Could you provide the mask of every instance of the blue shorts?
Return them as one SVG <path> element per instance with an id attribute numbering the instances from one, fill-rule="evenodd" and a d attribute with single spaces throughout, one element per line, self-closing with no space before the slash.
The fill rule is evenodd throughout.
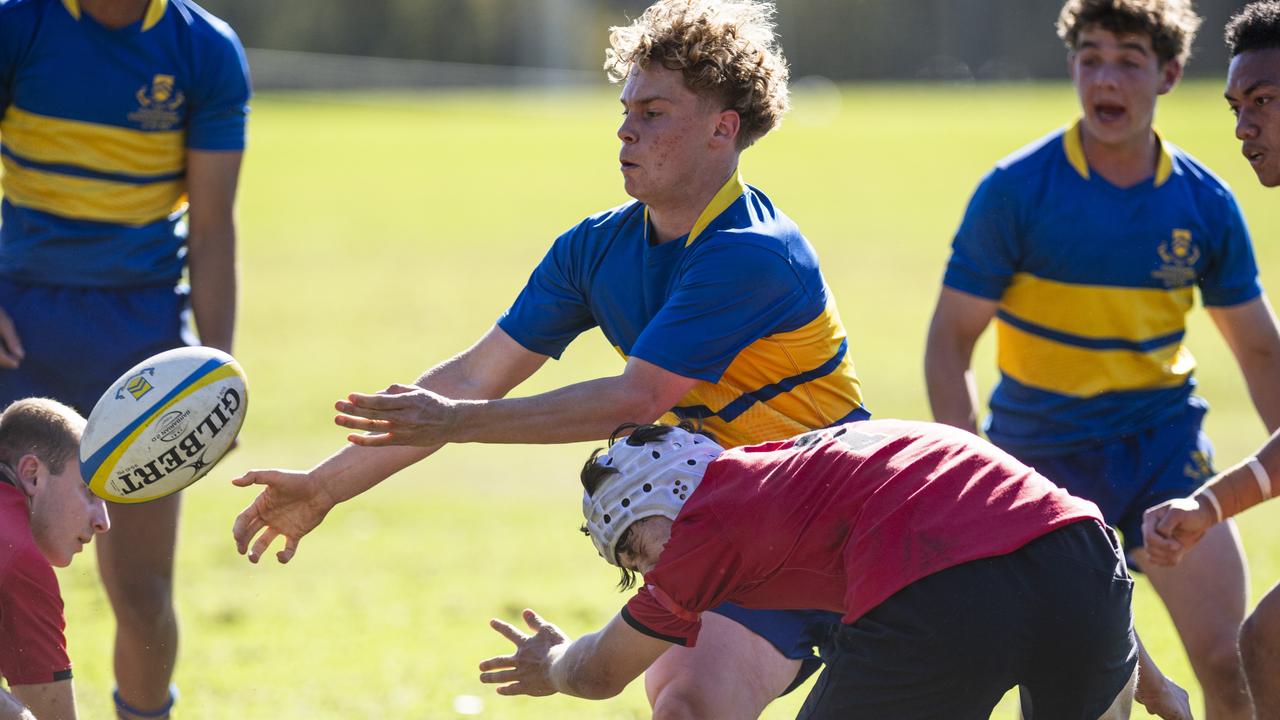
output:
<path id="1" fill-rule="evenodd" d="M 0 307 L 12 318 L 26 355 L 16 370 L 0 369 L 0 410 L 16 399 L 35 396 L 51 397 L 66 403 L 87 416 L 103 392 L 127 369 L 156 353 L 191 343 L 186 329 L 187 295 L 173 286 L 119 289 L 28 285 L 0 279 Z"/>
<path id="2" fill-rule="evenodd" d="M 709 611 L 737 622 L 766 640 L 787 658 L 800 660 L 802 664 L 795 679 L 781 694 L 785 695 L 795 689 L 820 668 L 822 663 L 815 651 L 815 647 L 823 645 L 829 636 L 840 623 L 842 614 L 834 612 L 815 610 L 781 610 L 745 608 L 732 603 L 725 603 Z"/>
<path id="3" fill-rule="evenodd" d="M 1145 510 L 1164 501 L 1189 495 L 1215 473 L 1212 465 L 1213 447 L 1200 425 L 1208 408 L 1201 399 L 1192 396 L 1183 414 L 1157 426 L 1130 435 L 1099 442 L 1070 454 L 1047 457 L 1018 457 L 1023 461 L 1073 495 L 1093 501 L 1100 509 L 1106 521 L 1121 532 L 1126 553 L 1142 546 L 1141 519 Z"/>

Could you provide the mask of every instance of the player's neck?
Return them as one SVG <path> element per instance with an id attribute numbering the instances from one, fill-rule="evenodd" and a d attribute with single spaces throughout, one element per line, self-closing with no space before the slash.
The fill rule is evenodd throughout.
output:
<path id="1" fill-rule="evenodd" d="M 652 244 L 662 244 L 689 234 L 701 215 L 729 179 L 737 170 L 736 156 L 732 165 L 717 172 L 708 172 L 693 182 L 684 184 L 681 192 L 675 193 L 669 198 L 659 199 L 646 203 L 651 228 L 649 238 Z"/>
<path id="2" fill-rule="evenodd" d="M 1148 128 L 1145 134 L 1117 143 L 1105 143 L 1092 136 L 1082 124 L 1081 131 L 1082 146 L 1089 168 L 1115 186 L 1125 188 L 1136 185 L 1153 176 L 1156 170 L 1160 142 L 1152 129 Z"/>
<path id="3" fill-rule="evenodd" d="M 111 29 L 121 29 L 142 20 L 150 0 L 80 0 L 80 9 L 100 24 Z"/>

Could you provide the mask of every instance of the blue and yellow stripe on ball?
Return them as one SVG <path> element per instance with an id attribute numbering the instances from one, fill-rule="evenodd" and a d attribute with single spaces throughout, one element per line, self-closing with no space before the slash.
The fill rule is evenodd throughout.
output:
<path id="1" fill-rule="evenodd" d="M 158 498 L 152 497 L 129 499 L 109 490 L 109 486 L 114 477 L 114 471 L 120 458 L 154 419 L 162 415 L 172 406 L 200 389 L 218 381 L 232 377 L 244 378 L 244 373 L 235 361 L 225 362 L 218 359 L 212 359 L 203 364 L 158 401 L 152 408 L 128 425 L 87 459 L 81 462 L 82 477 L 94 495 L 120 503 L 138 503 Z"/>

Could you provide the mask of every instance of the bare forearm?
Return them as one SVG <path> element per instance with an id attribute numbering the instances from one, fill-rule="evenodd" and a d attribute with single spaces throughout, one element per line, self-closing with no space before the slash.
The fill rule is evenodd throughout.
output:
<path id="1" fill-rule="evenodd" d="M 1268 432 L 1274 432 L 1280 428 L 1280 356 L 1267 353 L 1241 358 L 1242 371 L 1246 379 L 1251 399 Z"/>
<path id="2" fill-rule="evenodd" d="M 1255 457 L 1262 470 L 1261 476 L 1250 468 L 1248 459 L 1224 471 L 1207 483 L 1205 488 L 1211 492 L 1222 510 L 1222 519 L 1230 518 L 1268 499 L 1280 489 L 1275 487 L 1272 479 L 1280 476 L 1280 432 L 1276 432 L 1260 450 Z M 1203 504 L 1211 504 L 1207 498 L 1196 498 Z"/>
<path id="3" fill-rule="evenodd" d="M 606 677 L 606 669 L 596 659 L 596 649 L 600 636 L 597 632 L 574 640 L 552 661 L 550 669 L 550 678 L 557 692 L 576 697 L 592 700 L 600 700 L 613 697 L 620 693 L 634 677 L 613 679 Z"/>
<path id="4" fill-rule="evenodd" d="M 455 420 L 448 434 L 452 442 L 469 442 L 545 444 L 605 439 L 620 425 L 628 422 L 641 424 L 651 422 L 667 410 L 658 401 L 618 376 L 581 382 L 535 396 L 489 401 L 458 402 L 455 406 Z"/>
<path id="5" fill-rule="evenodd" d="M 426 447 L 409 446 L 372 448 L 348 445 L 316 466 L 311 472 L 324 483 L 334 502 L 342 502 L 362 493 L 394 474 L 428 457 L 442 447 L 442 443 Z M 522 378 L 518 376 L 491 375 L 474 372 L 464 352 L 439 364 L 422 374 L 414 384 L 445 396 L 465 400 L 486 400 L 504 397 Z"/>
<path id="6" fill-rule="evenodd" d="M 191 290 L 191 306 L 202 344 L 231 352 L 235 327 L 238 288 L 235 251 L 235 232 L 233 226 L 200 232 L 194 231 L 190 241 L 189 271 Z"/>
<path id="7" fill-rule="evenodd" d="M 977 432 L 977 394 L 976 381 L 969 362 L 970 356 L 962 348 L 945 347 L 943 343 L 931 341 L 926 354 L 925 369 L 928 397 L 935 421 L 957 427 L 972 432 Z"/>

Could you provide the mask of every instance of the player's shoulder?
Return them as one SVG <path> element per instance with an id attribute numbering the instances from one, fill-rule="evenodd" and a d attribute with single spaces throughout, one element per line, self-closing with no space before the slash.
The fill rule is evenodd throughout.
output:
<path id="1" fill-rule="evenodd" d="M 757 188 L 748 185 L 744 187 L 744 193 L 719 216 L 713 220 L 692 245 L 696 252 L 723 254 L 739 254 L 747 256 L 772 256 L 789 263 L 816 264 L 815 253 L 793 220 L 773 204 L 769 197 Z"/>
<path id="2" fill-rule="evenodd" d="M 11 592 L 21 592 L 22 580 L 29 581 L 34 578 L 43 584 L 54 577 L 52 568 L 39 549 L 31 532 L 27 517 L 26 500 L 15 487 L 0 484 L 0 594 Z"/>
<path id="3" fill-rule="evenodd" d="M 176 21 L 189 32 L 194 41 L 212 45 L 240 49 L 240 41 L 233 28 L 226 22 L 191 0 L 168 0 L 170 10 L 174 15 Z"/>
<path id="4" fill-rule="evenodd" d="M 1064 143 L 1065 128 L 1059 128 L 1021 147 L 998 161 L 988 177 L 1000 182 L 1017 184 L 1029 177 L 1037 177 L 1053 170 L 1063 162 L 1066 153 Z"/>
<path id="5" fill-rule="evenodd" d="M 640 202 L 633 200 L 617 206 L 590 215 L 577 224 L 574 229 L 586 232 L 606 232 L 616 229 L 643 214 L 643 206 Z"/>
<path id="6" fill-rule="evenodd" d="M 1171 178 L 1175 178 L 1185 183 L 1196 193 L 1216 198 L 1233 198 L 1233 192 L 1227 182 L 1217 175 L 1199 160 L 1172 142 L 1164 139 L 1163 144 L 1164 152 L 1168 155 L 1171 168 Z"/>

